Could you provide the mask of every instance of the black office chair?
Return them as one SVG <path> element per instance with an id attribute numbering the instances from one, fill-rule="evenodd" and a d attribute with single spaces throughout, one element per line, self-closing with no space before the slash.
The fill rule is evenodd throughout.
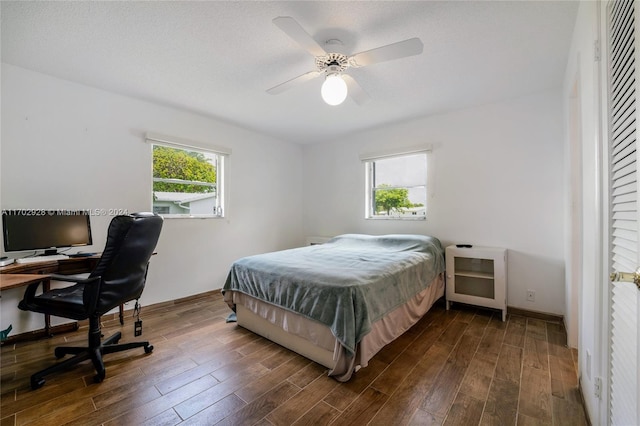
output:
<path id="1" fill-rule="evenodd" d="M 142 347 L 146 353 L 152 353 L 153 347 L 148 341 L 117 344 L 121 337 L 120 331 L 101 342 L 101 316 L 112 309 L 126 302 L 139 298 L 144 288 L 149 261 L 155 249 L 163 223 L 162 217 L 152 213 L 136 213 L 131 215 L 115 216 L 109 226 L 106 244 L 100 260 L 87 279 L 79 281 L 63 275 L 53 275 L 52 279 L 77 283 L 72 286 L 48 291 L 36 296 L 38 282 L 27 287 L 23 300 L 18 305 L 20 309 L 78 320 L 89 319 L 88 347 L 56 347 L 54 353 L 57 359 L 70 353 L 75 356 L 36 373 L 31 376 L 31 389 L 39 389 L 45 382 L 44 376 L 71 366 L 91 358 L 97 374 L 94 378 L 94 382 L 102 382 L 105 377 L 105 367 L 102 359 L 102 355 Z"/>

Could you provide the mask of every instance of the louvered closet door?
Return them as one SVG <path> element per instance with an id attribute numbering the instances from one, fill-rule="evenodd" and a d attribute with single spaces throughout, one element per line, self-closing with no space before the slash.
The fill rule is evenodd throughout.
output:
<path id="1" fill-rule="evenodd" d="M 639 231 L 637 185 L 638 168 L 640 164 L 636 147 L 636 106 L 637 90 L 635 23 L 636 14 L 634 1 L 611 1 L 607 6 L 608 52 L 608 134 L 610 167 L 611 267 L 614 273 L 635 272 L 640 264 Z M 610 336 L 611 340 L 609 396 L 610 424 L 623 426 L 640 425 L 640 413 L 639 409 L 640 387 L 639 357 L 640 351 L 639 313 L 640 291 L 634 282 L 619 281 L 611 282 L 610 303 Z"/>

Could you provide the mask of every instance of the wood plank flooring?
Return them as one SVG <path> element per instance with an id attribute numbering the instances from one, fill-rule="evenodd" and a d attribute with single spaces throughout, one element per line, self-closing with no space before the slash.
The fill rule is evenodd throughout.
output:
<path id="1" fill-rule="evenodd" d="M 564 346 L 566 334 L 561 324 L 512 314 L 502 323 L 499 313 L 458 305 L 448 312 L 440 302 L 416 325 L 381 351 L 348 383 L 339 383 L 325 375 L 325 368 L 224 320 L 230 312 L 217 291 L 199 297 L 143 309 L 144 339 L 152 342 L 156 350 L 147 356 L 142 349 L 105 356 L 107 378 L 100 384 L 93 383 L 93 369 L 89 361 L 66 372 L 50 375 L 42 389 L 30 391 L 29 378 L 32 373 L 55 362 L 53 351 L 54 346 L 71 344 L 85 345 L 86 324 L 78 331 L 43 340 L 4 345 L 1 350 L 0 366 L 1 384 L 0 426 L 25 425 L 277 425 L 587 425 L 579 391 L 576 370 L 576 353 Z M 133 340 L 133 320 L 129 314 L 123 327 L 112 317 L 102 322 L 105 337 L 121 329 L 124 342 Z"/>

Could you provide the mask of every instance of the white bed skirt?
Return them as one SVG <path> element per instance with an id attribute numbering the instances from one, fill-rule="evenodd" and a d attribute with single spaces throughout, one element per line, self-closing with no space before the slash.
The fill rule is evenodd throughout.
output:
<path id="1" fill-rule="evenodd" d="M 355 357 L 350 357 L 345 349 L 338 341 L 327 326 L 315 321 L 244 294 L 231 291 L 225 292 L 225 300 L 236 305 L 237 320 L 239 325 L 324 366 L 329 368 L 329 375 L 340 381 L 348 381 L 356 370 L 368 366 L 368 361 L 383 347 L 404 333 L 430 309 L 434 302 L 444 295 L 444 283 L 443 274 L 439 274 L 426 289 L 419 293 L 407 303 L 397 308 L 381 319 L 372 324 L 372 329 L 357 346 Z"/>

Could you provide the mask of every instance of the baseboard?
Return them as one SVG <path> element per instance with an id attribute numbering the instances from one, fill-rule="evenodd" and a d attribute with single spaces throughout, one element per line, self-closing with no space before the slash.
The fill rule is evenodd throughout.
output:
<path id="1" fill-rule="evenodd" d="M 145 305 L 142 307 L 142 311 L 145 312 L 164 309 L 174 306 L 177 304 L 188 302 L 217 294 L 221 294 L 221 290 L 218 289 L 205 292 L 177 299 L 164 302 L 160 302 L 153 304 L 149 305 Z M 119 312 L 113 312 L 102 316 L 103 321 L 115 320 L 119 318 Z M 123 310 L 124 314 L 133 312 L 133 308 Z M 81 324 L 88 323 L 88 320 L 84 320 L 79 322 Z"/>
<path id="2" fill-rule="evenodd" d="M 168 308 L 177 304 L 183 303 L 209 296 L 216 296 L 221 297 L 221 290 L 217 289 L 169 301 L 157 303 L 143 307 L 145 311 L 150 311 Z M 508 314 L 515 315 L 525 316 L 551 322 L 563 322 L 563 316 L 559 315 L 527 310 L 508 306 L 507 309 Z M 37 330 L 10 336 L 3 342 L 3 344 L 32 339 L 39 337 L 44 337 L 42 330 Z M 77 330 L 78 326 L 86 325 L 88 321 L 84 320 L 76 323 L 65 324 L 51 327 L 51 334 L 56 334 L 64 332 Z M 119 314 L 116 312 L 107 314 L 102 317 L 103 321 L 117 320 Z M 123 311 L 126 313 L 132 312 L 134 308 Z"/>
<path id="3" fill-rule="evenodd" d="M 8 336 L 6 340 L 2 341 L 2 345 L 14 343 L 29 340 L 33 340 L 44 337 L 50 337 L 51 335 L 78 330 L 79 327 L 88 325 L 88 320 L 81 320 L 81 321 L 63 324 L 50 327 L 50 331 L 47 335 L 43 329 L 35 330 Z M 161 302 L 143 307 L 145 311 L 151 311 L 170 307 L 180 303 L 188 302 L 194 300 L 217 295 L 221 295 L 221 290 L 218 289 L 165 302 Z M 102 322 L 114 320 L 119 320 L 119 312 L 102 315 Z M 132 314 L 133 308 L 124 310 L 125 318 L 127 313 Z"/>
<path id="4" fill-rule="evenodd" d="M 68 323 L 59 325 L 51 326 L 48 333 L 43 329 L 40 329 L 17 334 L 7 337 L 6 340 L 2 341 L 2 345 L 12 344 L 18 342 L 30 340 L 34 340 L 46 337 L 46 338 L 50 337 L 55 334 L 57 334 L 74 331 L 78 330 L 79 326 L 77 322 Z"/>
<path id="5" fill-rule="evenodd" d="M 507 313 L 512 315 L 516 315 L 525 316 L 546 321 L 553 322 L 561 322 L 564 326 L 564 318 L 562 315 L 552 314 L 542 312 L 534 311 L 527 310 L 525 309 L 507 306 Z"/>

